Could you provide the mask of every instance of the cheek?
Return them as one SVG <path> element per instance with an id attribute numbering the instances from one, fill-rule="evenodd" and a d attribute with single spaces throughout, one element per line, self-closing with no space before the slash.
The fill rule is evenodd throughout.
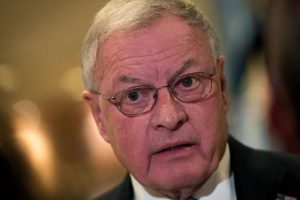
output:
<path id="1" fill-rule="evenodd" d="M 112 119 L 110 135 L 111 135 L 111 144 L 114 150 L 116 155 L 121 163 L 128 169 L 132 172 L 143 172 L 146 168 L 148 161 L 148 145 L 149 141 L 148 141 L 146 136 L 148 131 L 147 130 L 148 124 L 146 123 L 148 120 L 137 118 L 128 118 L 124 116 L 119 117 L 121 118 L 116 117 Z"/>
<path id="2" fill-rule="evenodd" d="M 199 103 L 195 105 L 191 105 L 188 112 L 189 114 L 189 119 L 194 126 L 198 128 L 196 129 L 201 129 L 203 133 L 212 131 L 216 131 L 217 129 L 221 128 L 222 125 L 225 117 L 225 112 L 220 101 L 219 102 L 217 98 L 214 98 L 210 99 L 206 100 L 208 101 L 199 102 Z"/>
<path id="3" fill-rule="evenodd" d="M 206 100 L 208 101 L 199 102 L 199 104 L 190 109 L 190 115 L 189 119 L 192 125 L 197 132 L 202 149 L 205 153 L 208 156 L 213 153 L 220 148 L 221 148 L 226 141 L 227 135 L 226 129 L 227 127 L 226 116 L 221 99 L 221 98 L 216 97 Z"/>

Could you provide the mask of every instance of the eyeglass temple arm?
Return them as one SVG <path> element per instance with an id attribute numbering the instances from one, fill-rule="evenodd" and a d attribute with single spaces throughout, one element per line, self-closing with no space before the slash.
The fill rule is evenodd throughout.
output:
<path id="1" fill-rule="evenodd" d="M 103 98 L 114 104 L 116 104 L 116 97 L 112 96 L 107 96 L 100 93 L 96 91 L 90 91 L 90 92 L 102 97 Z"/>

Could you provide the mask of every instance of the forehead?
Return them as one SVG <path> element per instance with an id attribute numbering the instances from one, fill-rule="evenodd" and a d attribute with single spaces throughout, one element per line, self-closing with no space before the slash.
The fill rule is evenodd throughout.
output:
<path id="1" fill-rule="evenodd" d="M 115 33 L 106 40 L 98 51 L 96 63 L 97 70 L 101 69 L 102 76 L 110 75 L 114 72 L 130 69 L 138 69 L 143 71 L 155 68 L 149 66 L 160 65 L 179 62 L 183 62 L 184 60 L 180 61 L 185 56 L 202 56 L 203 62 L 206 58 L 210 59 L 213 58 L 208 36 L 197 28 L 188 24 L 183 18 L 171 15 L 165 15 L 149 26 L 137 29 L 127 33 Z M 164 69 L 160 68 L 160 72 Z M 195 55 L 188 55 L 186 54 L 194 54 Z"/>

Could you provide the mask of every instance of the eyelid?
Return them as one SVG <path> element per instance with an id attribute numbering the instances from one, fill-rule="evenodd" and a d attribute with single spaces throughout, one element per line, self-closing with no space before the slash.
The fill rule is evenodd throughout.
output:
<path id="1" fill-rule="evenodd" d="M 197 78 L 202 77 L 197 75 L 200 74 L 208 74 L 204 72 L 194 72 L 192 73 L 184 74 L 177 77 L 174 77 L 176 78 L 170 80 L 168 85 L 173 85 L 177 83 L 179 81 L 180 81 L 185 78 L 190 77 Z"/>
<path id="2" fill-rule="evenodd" d="M 142 87 L 140 88 L 148 86 L 150 89 L 150 87 L 153 88 L 155 87 L 151 85 L 141 84 L 142 85 L 137 85 L 126 87 L 127 84 L 126 84 L 121 87 L 119 88 L 122 88 L 116 91 L 118 92 L 113 93 L 114 95 L 112 96 L 117 96 L 118 94 L 126 91 L 132 89 L 138 88 Z"/>
<path id="3" fill-rule="evenodd" d="M 143 89 L 145 88 L 150 89 L 154 89 L 156 88 L 150 85 L 139 85 L 137 86 L 129 87 L 129 88 L 122 90 L 116 93 L 115 96 L 117 96 L 121 94 L 125 94 L 127 93 L 128 95 L 128 91 L 133 90 L 133 91 L 136 90 L 144 88 Z"/>

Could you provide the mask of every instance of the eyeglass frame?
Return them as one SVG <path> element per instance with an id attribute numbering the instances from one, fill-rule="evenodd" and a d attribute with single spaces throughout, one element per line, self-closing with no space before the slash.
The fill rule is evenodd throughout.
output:
<path id="1" fill-rule="evenodd" d="M 117 107 L 118 110 L 123 114 L 129 117 L 133 117 L 145 114 L 151 111 L 153 108 L 157 100 L 158 96 L 158 90 L 162 89 L 163 88 L 167 88 L 172 97 L 184 103 L 192 103 L 205 100 L 208 97 L 212 90 L 212 81 L 213 83 L 212 77 L 216 75 L 216 70 L 214 67 L 214 71 L 212 73 L 204 72 L 195 72 L 187 74 L 181 75 L 183 76 L 178 76 L 170 80 L 167 85 L 163 86 L 157 88 L 151 85 L 141 85 L 130 87 L 126 89 L 119 91 L 112 96 L 108 96 L 101 93 L 97 91 L 92 90 L 90 92 L 95 94 L 105 99 Z M 172 87 L 175 80 L 181 78 L 179 77 L 187 76 L 193 74 L 201 74 L 199 73 L 207 75 L 208 78 L 210 82 L 210 87 L 209 91 L 207 95 L 198 99 L 191 101 L 184 101 L 179 98 L 175 93 L 175 92 Z M 121 104 L 122 101 L 118 102 L 116 101 L 117 99 L 118 94 L 120 94 L 132 89 L 139 88 L 143 88 L 144 86 L 144 88 L 148 87 L 148 88 L 153 90 L 153 96 L 154 100 L 153 104 L 149 108 L 149 110 L 134 114 L 129 114 L 122 111 Z"/>

